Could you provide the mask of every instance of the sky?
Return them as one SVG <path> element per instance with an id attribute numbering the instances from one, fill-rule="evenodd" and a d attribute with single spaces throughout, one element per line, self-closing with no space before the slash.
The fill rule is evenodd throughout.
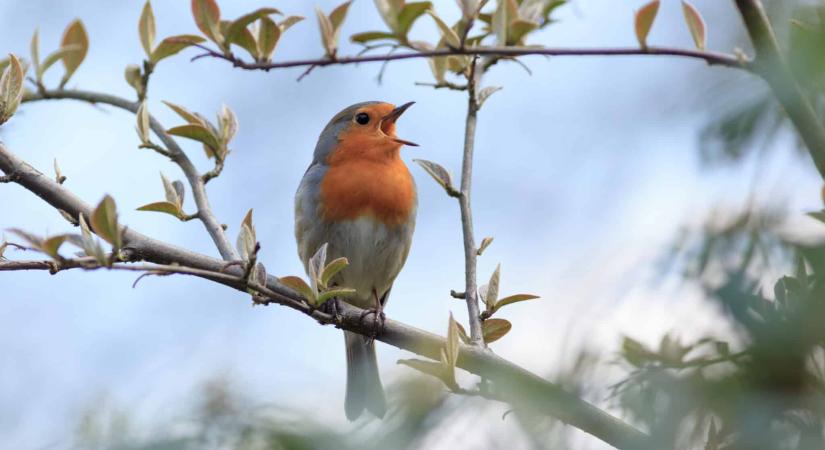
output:
<path id="1" fill-rule="evenodd" d="M 810 227 L 800 213 L 821 208 L 820 187 L 811 163 L 788 152 L 789 137 L 779 138 L 767 169 L 754 163 L 708 170 L 698 160 L 698 131 L 708 119 L 711 89 L 750 82 L 726 68 L 708 68 L 700 62 L 662 57 L 602 58 L 524 58 L 532 74 L 514 64 L 498 64 L 483 82 L 504 87 L 487 101 L 479 117 L 473 199 L 476 236 L 494 236 L 494 243 L 479 260 L 479 279 L 484 281 L 501 262 L 503 294 L 530 292 L 543 298 L 513 306 L 501 314 L 515 325 L 512 332 L 492 347 L 498 354 L 547 377 L 562 372 L 581 347 L 609 356 L 625 334 L 652 343 L 671 329 L 684 338 L 726 333 L 715 306 L 704 300 L 698 289 L 672 280 L 654 283 L 657 258 L 684 224 L 698 224 L 711 206 L 740 207 L 754 183 L 758 200 L 783 203 L 797 217 L 796 226 Z M 187 402 L 205 381 L 223 375 L 257 404 L 281 404 L 301 410 L 316 404 L 332 404 L 319 413 L 330 423 L 343 427 L 344 353 L 340 333 L 282 307 L 253 307 L 247 295 L 189 277 L 146 278 L 133 289 L 134 273 L 66 271 L 53 276 L 41 272 L 0 274 L 0 448 L 63 448 L 70 443 L 78 412 L 104 399 L 131 412 L 138 423 L 150 426 L 184 417 Z M 403 150 L 403 157 L 433 160 L 459 174 L 465 107 L 464 94 L 414 85 L 433 81 L 425 60 L 391 62 L 378 85 L 376 64 L 317 69 L 297 83 L 302 69 L 266 72 L 241 71 L 219 60 L 189 61 L 191 50 L 161 63 L 151 79 L 149 109 L 167 128 L 181 123 L 160 101 L 166 99 L 212 118 L 224 103 L 236 112 L 241 125 L 223 174 L 207 186 L 213 208 L 233 239 L 246 210 L 254 208 L 261 260 L 272 275 L 302 275 L 293 235 L 293 196 L 323 126 L 338 110 L 359 101 L 417 102 L 398 122 L 398 134 L 421 145 Z M 25 105 L 0 132 L 4 144 L 35 167 L 49 174 L 55 157 L 68 180 L 64 185 L 91 204 L 110 193 L 117 202 L 121 222 L 150 236 L 216 256 L 217 252 L 199 222 L 180 223 L 167 216 L 134 210 L 163 196 L 159 173 L 181 179 L 178 168 L 149 150 L 140 150 L 130 113 L 63 100 Z M 0 51 L 26 55 L 32 31 L 40 27 L 41 56 L 57 47 L 63 27 L 76 17 L 82 18 L 91 37 L 90 53 L 68 86 L 134 97 L 122 74 L 125 66 L 143 60 L 136 27 L 142 1 L 4 0 L 0 1 Z M 396 281 L 387 316 L 443 335 L 450 312 L 466 323 L 465 305 L 449 297 L 449 289 L 463 289 L 463 257 L 458 206 L 419 167 L 410 165 L 420 191 L 417 229 L 408 262 Z M 557 46 L 635 46 L 632 13 L 642 2 L 582 0 L 559 9 L 559 23 L 533 36 L 529 43 Z M 70 230 L 63 218 L 35 196 L 15 185 L 0 185 L 0 229 L 16 227 L 43 235 Z M 322 54 L 311 2 L 220 2 L 227 18 L 267 5 L 311 18 L 285 33 L 274 57 L 279 61 Z M 696 1 L 709 26 L 709 48 L 724 51 L 748 47 L 734 28 L 740 26 L 731 2 Z M 664 0 L 649 42 L 680 47 L 693 46 L 676 0 Z M 154 1 L 159 36 L 197 32 L 186 0 Z M 355 0 L 341 35 L 384 28 L 370 0 Z M 379 362 L 385 383 L 409 372 L 394 362 L 411 354 L 379 343 Z M 515 430 L 515 426 L 498 420 L 507 407 L 495 404 L 488 413 L 492 429 Z M 412 32 L 416 38 L 435 41 L 436 28 L 423 17 Z M 453 1 L 439 0 L 435 7 L 449 23 L 460 14 Z M 197 144 L 180 142 L 202 171 L 210 168 Z M 575 448 L 605 448 L 596 440 L 580 432 L 574 435 Z M 449 448 L 456 443 L 447 435 L 432 448 Z M 341 55 L 359 51 L 343 37 Z M 61 69 L 47 76 L 47 84 L 56 85 Z M 788 175 L 794 177 L 796 190 L 784 189 Z M 483 442 L 466 442 L 466 448 L 482 448 Z M 336 2 L 317 0 L 328 11 Z M 33 256 L 12 251 L 12 259 Z"/>

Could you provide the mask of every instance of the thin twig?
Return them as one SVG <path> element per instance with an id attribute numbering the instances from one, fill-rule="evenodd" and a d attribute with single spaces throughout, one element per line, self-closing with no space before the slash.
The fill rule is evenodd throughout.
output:
<path id="1" fill-rule="evenodd" d="M 471 197 L 474 145 L 478 108 L 476 89 L 480 74 L 477 73 L 477 56 L 471 60 L 470 72 L 467 78 L 467 86 L 468 104 L 466 117 L 460 195 L 458 199 L 460 207 L 465 260 L 465 298 L 467 306 L 471 342 L 475 345 L 484 347 L 484 343 L 477 294 L 477 250 L 474 235 L 471 202 Z"/>
<path id="2" fill-rule="evenodd" d="M 676 56 L 703 60 L 710 65 L 714 65 L 749 70 L 750 64 L 733 55 L 717 52 L 678 48 L 663 47 L 633 48 L 553 48 L 531 47 L 487 47 L 453 48 L 425 51 L 420 51 L 387 55 L 376 55 L 297 60 L 278 62 L 246 62 L 232 55 L 226 55 L 203 45 L 196 45 L 206 52 L 194 59 L 204 57 L 212 57 L 227 60 L 236 67 L 248 70 L 262 70 L 267 71 L 280 68 L 311 66 L 323 67 L 333 65 L 344 65 L 368 62 L 377 62 L 456 55 L 510 57 L 535 55 L 554 56 Z"/>
<path id="3" fill-rule="evenodd" d="M 205 187 L 205 183 L 192 162 L 173 138 L 166 133 L 165 129 L 154 117 L 150 116 L 150 128 L 158 136 L 169 153 L 169 157 L 181 168 L 190 186 L 198 212 L 198 217 L 206 229 L 224 260 L 235 260 L 240 258 L 211 209 Z M 136 113 L 140 103 L 107 94 L 87 91 L 58 89 L 60 90 L 49 90 L 24 96 L 23 102 L 28 102 L 53 99 L 70 99 L 88 102 L 94 104 L 103 103 Z"/>

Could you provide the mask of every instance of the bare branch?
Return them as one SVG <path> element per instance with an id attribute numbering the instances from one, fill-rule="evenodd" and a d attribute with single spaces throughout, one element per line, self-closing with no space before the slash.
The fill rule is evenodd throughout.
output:
<path id="1" fill-rule="evenodd" d="M 236 67 L 248 70 L 261 70 L 268 71 L 273 69 L 308 66 L 313 67 L 323 67 L 333 65 L 344 65 L 368 62 L 378 62 L 457 55 L 510 57 L 535 55 L 554 56 L 676 56 L 704 60 L 707 64 L 749 70 L 750 63 L 734 55 L 716 52 L 664 47 L 632 48 L 555 48 L 510 46 L 506 47 L 480 47 L 445 49 L 392 54 L 315 59 L 260 63 L 246 62 L 233 55 L 227 55 L 203 45 L 196 45 L 205 51 L 199 58 L 207 56 L 227 60 Z"/>
<path id="2" fill-rule="evenodd" d="M 808 96 L 803 91 L 785 60 L 771 25 L 760 0 L 736 0 L 736 5 L 742 17 L 756 52 L 756 56 L 752 65 L 753 70 L 766 80 L 801 136 L 809 151 L 821 176 L 825 179 L 825 127 L 816 112 Z"/>
<path id="3" fill-rule="evenodd" d="M 212 211 L 205 188 L 205 179 L 201 178 L 195 166 L 173 138 L 168 135 L 165 129 L 155 118 L 150 116 L 150 127 L 161 140 L 170 158 L 181 168 L 192 190 L 192 195 L 197 207 L 197 214 L 219 251 L 223 260 L 238 260 L 239 256 L 227 237 L 220 223 Z M 63 89 L 59 90 L 45 90 L 39 93 L 26 95 L 22 101 L 27 102 L 55 99 L 70 99 L 83 101 L 95 104 L 106 104 L 132 112 L 136 113 L 140 104 L 116 96 L 94 92 Z"/>
<path id="4" fill-rule="evenodd" d="M 375 322 L 361 320 L 363 310 L 342 302 L 337 315 L 333 316 L 309 307 L 296 293 L 281 285 L 275 277 L 267 276 L 265 283 L 249 282 L 243 279 L 243 268 L 145 236 L 131 228 L 123 227 L 122 234 L 124 244 L 121 252 L 131 261 L 145 260 L 156 264 L 136 267 L 138 271 L 157 270 L 176 271 L 208 279 L 244 292 L 250 289 L 261 294 L 254 297 L 257 302 L 276 303 L 299 311 L 324 324 L 333 324 L 343 329 L 367 336 L 374 336 L 382 342 L 437 360 L 446 343 L 444 338 L 389 319 L 385 321 L 381 330 Z M 550 415 L 593 435 L 618 448 L 625 449 L 652 448 L 651 437 L 548 381 L 494 354 L 486 349 L 474 346 L 462 346 L 457 363 L 459 367 L 484 378 L 495 385 L 497 394 L 515 406 Z M 54 208 L 63 210 L 75 217 L 80 214 L 91 215 L 92 208 L 65 188 L 21 160 L 0 143 L 0 172 L 17 174 L 16 182 L 40 197 Z M 131 267 L 126 264 L 115 267 Z"/>
<path id="5" fill-rule="evenodd" d="M 467 79 L 467 86 L 468 104 L 465 127 L 462 172 L 460 191 L 461 195 L 457 197 L 460 207 L 465 260 L 465 298 L 467 306 L 471 342 L 476 346 L 484 347 L 481 318 L 479 312 L 477 285 L 477 252 L 474 235 L 471 202 L 471 197 L 474 145 L 477 117 L 479 106 L 477 102 L 476 90 L 480 75 L 477 71 L 477 57 L 474 57 L 471 62 L 470 73 Z"/>

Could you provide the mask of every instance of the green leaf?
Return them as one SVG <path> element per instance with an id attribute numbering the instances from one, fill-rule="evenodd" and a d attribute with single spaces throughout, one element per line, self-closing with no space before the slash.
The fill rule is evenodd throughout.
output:
<path id="1" fill-rule="evenodd" d="M 510 23 L 518 19 L 518 6 L 514 0 L 499 0 L 495 12 L 493 13 L 491 27 L 496 37 L 497 44 L 501 46 L 506 46 L 509 38 L 509 33 Z"/>
<path id="2" fill-rule="evenodd" d="M 364 32 L 355 34 L 350 37 L 350 41 L 358 43 L 365 43 L 376 40 L 387 39 L 396 39 L 395 34 L 386 32 L 376 31 L 371 31 L 369 32 Z"/>
<path id="3" fill-rule="evenodd" d="M 683 13 L 690 32 L 696 47 L 700 50 L 704 50 L 706 42 L 706 27 L 701 15 L 695 7 L 688 2 L 683 0 L 682 5 Z"/>
<path id="4" fill-rule="evenodd" d="M 497 301 L 493 307 L 491 313 L 494 313 L 504 306 L 515 303 L 525 301 L 541 298 L 535 295 L 529 294 L 516 294 L 508 296 Z"/>
<path id="5" fill-rule="evenodd" d="M 504 319 L 490 318 L 483 322 L 482 328 L 482 332 L 484 340 L 488 344 L 500 339 L 510 331 L 513 325 L 508 321 Z"/>
<path id="6" fill-rule="evenodd" d="M 449 26 L 433 11 L 428 11 L 429 15 L 433 18 L 441 32 L 443 38 L 445 42 L 449 47 L 454 48 L 460 48 L 460 38 L 453 29 Z"/>
<path id="7" fill-rule="evenodd" d="M 150 122 L 147 105 L 145 99 L 140 105 L 136 113 L 137 127 L 138 134 L 142 144 L 150 144 Z"/>
<path id="8" fill-rule="evenodd" d="M 178 35 L 165 38 L 158 45 L 151 54 L 150 58 L 151 62 L 156 64 L 160 61 L 168 57 L 172 56 L 193 45 L 202 43 L 206 40 L 200 36 L 192 35 Z"/>
<path id="9" fill-rule="evenodd" d="M 406 37 L 415 21 L 428 10 L 432 8 L 432 3 L 429 1 L 424 1 L 420 2 L 412 2 L 404 5 L 397 17 L 397 21 L 398 27 L 397 31 L 399 36 Z"/>
<path id="10" fill-rule="evenodd" d="M 166 201 L 162 201 L 160 202 L 156 202 L 141 206 L 142 207 L 137 208 L 138 211 L 142 211 L 159 212 L 168 214 L 180 219 L 184 218 L 184 214 L 179 205 Z"/>
<path id="11" fill-rule="evenodd" d="M 40 83 L 42 76 L 42 71 L 40 67 L 39 46 L 39 31 L 40 30 L 36 29 L 32 37 L 30 44 L 30 55 L 32 60 L 32 64 L 36 75 L 36 80 Z"/>
<path id="12" fill-rule="evenodd" d="M 195 124 L 188 124 L 171 128 L 167 130 L 168 134 L 182 137 L 200 142 L 212 150 L 211 156 L 219 155 L 221 147 L 217 136 L 214 135 L 211 130 L 204 126 Z"/>
<path id="13" fill-rule="evenodd" d="M 251 208 L 245 216 L 241 224 L 240 230 L 236 242 L 236 247 L 241 257 L 245 261 L 249 261 L 254 254 L 257 243 L 255 228 L 253 222 L 253 211 Z"/>
<path id="14" fill-rule="evenodd" d="M 452 179 L 450 173 L 442 166 L 434 162 L 421 159 L 413 159 L 413 161 L 424 169 L 439 185 L 443 187 L 448 194 L 454 193 L 455 189 L 452 185 Z"/>
<path id="15" fill-rule="evenodd" d="M 260 8 L 252 12 L 244 15 L 232 21 L 224 34 L 226 41 L 230 43 L 235 42 L 240 36 L 243 30 L 247 29 L 248 26 L 255 21 L 263 17 L 267 17 L 274 14 L 282 14 L 277 8 Z"/>
<path id="16" fill-rule="evenodd" d="M 162 102 L 175 112 L 189 124 L 196 124 L 206 126 L 205 120 L 196 114 L 179 105 L 166 101 Z"/>
<path id="17" fill-rule="evenodd" d="M 329 285 L 330 280 L 337 274 L 349 265 L 348 259 L 344 257 L 340 257 L 327 264 L 324 268 L 321 274 L 321 285 L 325 287 Z"/>
<path id="18" fill-rule="evenodd" d="M 220 32 L 220 9 L 215 0 L 191 0 L 191 6 L 192 12 L 197 26 L 202 33 L 218 45 L 224 47 L 224 38 Z"/>
<path id="19" fill-rule="evenodd" d="M 487 248 L 493 242 L 494 238 L 489 236 L 484 238 L 483 238 L 477 250 L 477 256 L 481 256 L 483 253 Z"/>
<path id="20" fill-rule="evenodd" d="M 316 296 L 314 291 L 302 278 L 295 276 L 286 276 L 278 279 L 280 283 L 295 291 L 305 298 L 309 303 L 314 305 L 316 302 Z"/>
<path id="21" fill-rule="evenodd" d="M 389 28 L 395 32 L 398 32 L 398 17 L 405 3 L 405 0 L 375 0 L 376 6 L 382 18 Z"/>
<path id="22" fill-rule="evenodd" d="M 232 40 L 227 39 L 227 45 L 232 44 L 238 45 L 249 53 L 253 58 L 257 58 L 257 43 L 255 37 L 249 27 L 243 27 L 240 31 Z M 226 33 L 232 23 L 228 21 L 221 21 L 220 26 L 223 33 L 226 34 Z"/>
<path id="23" fill-rule="evenodd" d="M 337 49 L 337 41 L 336 43 L 332 23 L 320 8 L 316 7 L 316 15 L 321 36 L 322 43 L 325 51 L 325 55 L 330 58 L 334 57 Z"/>
<path id="24" fill-rule="evenodd" d="M 41 78 L 46 71 L 53 66 L 56 62 L 68 57 L 73 53 L 82 51 L 81 47 L 77 45 L 68 45 L 53 52 L 48 55 L 39 66 L 39 73 L 36 74 Z"/>
<path id="25" fill-rule="evenodd" d="M 524 45 L 524 37 L 531 32 L 539 28 L 539 24 L 534 22 L 521 19 L 518 19 L 510 23 L 508 31 L 507 40 L 507 45 Z"/>
<path id="26" fill-rule="evenodd" d="M 338 287 L 323 291 L 317 298 L 315 305 L 319 306 L 323 304 L 334 297 L 345 298 L 350 298 L 356 294 L 356 290 L 351 288 L 336 288 Z"/>
<path id="27" fill-rule="evenodd" d="M 65 48 L 69 46 L 78 46 L 79 50 L 66 55 L 61 59 L 65 69 L 65 73 L 61 81 L 60 86 L 64 86 L 82 63 L 88 53 L 89 41 L 88 35 L 83 24 L 79 19 L 75 19 L 65 29 L 61 43 L 61 48 Z"/>
<path id="28" fill-rule="evenodd" d="M 257 51 L 257 57 L 258 61 L 266 61 L 270 60 L 279 41 L 282 33 L 280 27 L 268 17 L 265 17 L 260 20 L 258 28 Z"/>
<path id="29" fill-rule="evenodd" d="M 106 195 L 93 212 L 91 220 L 91 225 L 96 234 L 112 245 L 115 251 L 121 248 L 122 244 L 120 229 L 119 229 L 115 202 L 111 196 Z"/>
<path id="30" fill-rule="evenodd" d="M 294 25 L 306 19 L 302 16 L 288 16 L 278 24 L 278 27 L 282 33 L 286 31 Z"/>
<path id="31" fill-rule="evenodd" d="M 22 100 L 24 90 L 23 83 L 25 75 L 19 60 L 14 54 L 9 55 L 10 64 L 7 70 L 5 70 L 0 78 L 0 125 L 8 121 L 16 111 Z"/>
<path id="32" fill-rule="evenodd" d="M 499 293 L 500 273 L 500 264 L 498 264 L 489 281 L 487 285 L 487 291 L 484 300 L 488 311 L 492 312 L 494 307 L 497 302 Z"/>
<path id="33" fill-rule="evenodd" d="M 640 46 L 643 48 L 647 48 L 647 38 L 658 12 L 660 4 L 660 0 L 655 0 L 650 2 L 637 11 L 635 15 L 634 27 L 636 36 Z"/>
<path id="34" fill-rule="evenodd" d="M 41 247 L 42 251 L 53 258 L 60 259 L 59 250 L 63 243 L 65 243 L 69 236 L 68 234 L 59 235 L 50 237 L 43 240 Z"/>
<path id="35" fill-rule="evenodd" d="M 350 0 L 343 3 L 338 6 L 330 13 L 329 18 L 334 33 L 336 38 L 336 44 L 337 42 L 337 37 L 342 24 L 345 18 L 349 8 L 353 0 Z"/>
<path id="36" fill-rule="evenodd" d="M 140 41 L 148 58 L 152 56 L 156 32 L 155 19 L 150 2 L 151 1 L 147 0 L 143 8 L 139 21 L 138 28 Z"/>

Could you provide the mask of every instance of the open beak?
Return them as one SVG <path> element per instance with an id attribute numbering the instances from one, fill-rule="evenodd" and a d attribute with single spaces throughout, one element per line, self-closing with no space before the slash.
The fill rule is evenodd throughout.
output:
<path id="1" fill-rule="evenodd" d="M 399 117 L 411 106 L 416 102 L 409 102 L 397 107 L 385 116 L 382 119 L 381 124 L 382 130 L 385 124 L 394 124 Z M 405 140 L 395 137 L 390 137 L 395 141 L 402 144 L 412 146 L 418 146 L 418 144 Z"/>

